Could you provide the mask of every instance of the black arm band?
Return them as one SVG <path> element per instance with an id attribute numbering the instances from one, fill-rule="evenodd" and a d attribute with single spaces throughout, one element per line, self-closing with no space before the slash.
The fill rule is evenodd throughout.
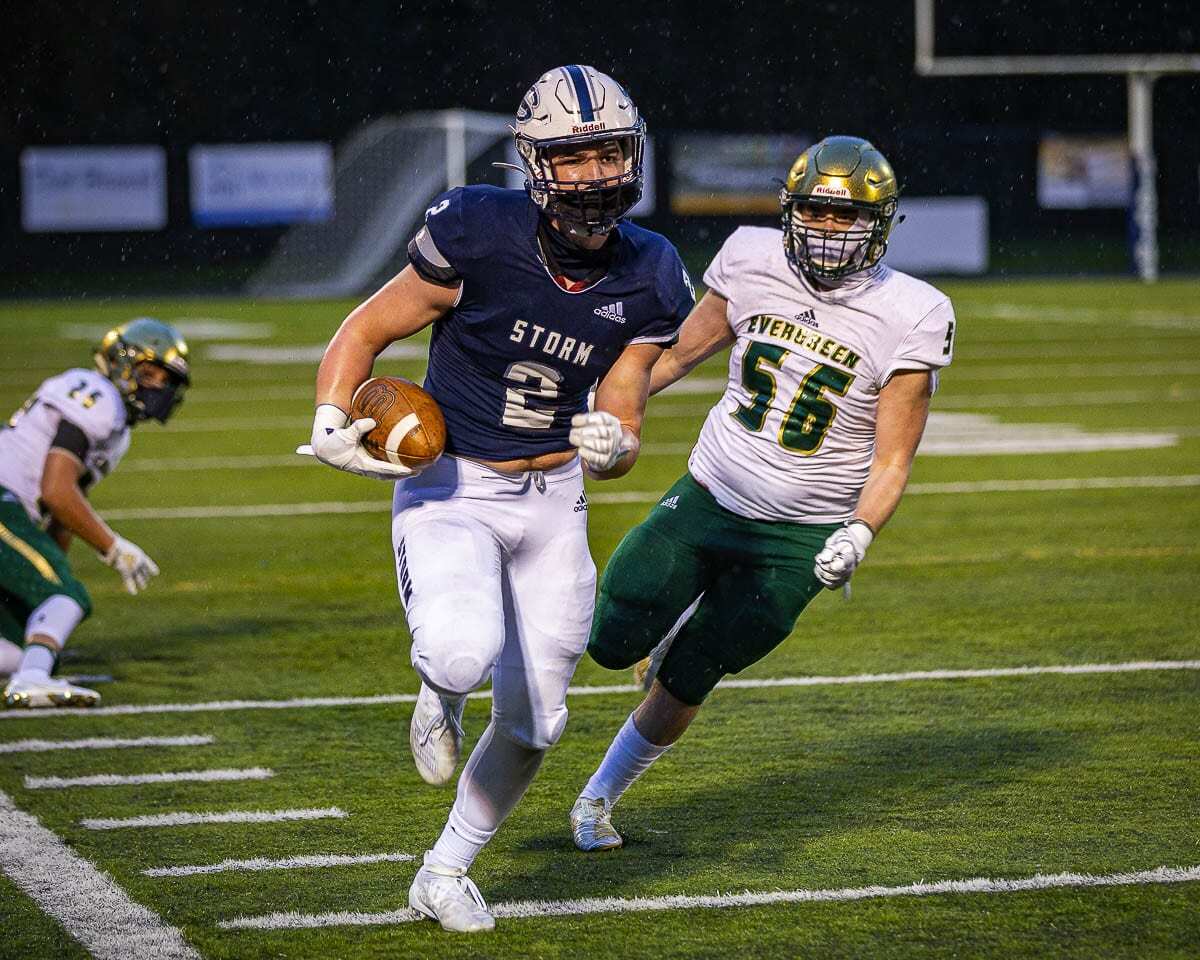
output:
<path id="1" fill-rule="evenodd" d="M 72 454 L 83 463 L 91 446 L 85 433 L 77 426 L 64 418 L 60 422 L 50 447 L 60 449 Z"/>

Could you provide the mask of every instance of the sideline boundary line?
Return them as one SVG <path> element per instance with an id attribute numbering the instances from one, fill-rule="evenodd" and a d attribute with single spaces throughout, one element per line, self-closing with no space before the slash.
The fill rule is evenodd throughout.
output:
<path id="1" fill-rule="evenodd" d="M 1013 879 L 977 878 L 915 883 L 903 886 L 875 885 L 855 888 L 781 890 L 735 894 L 687 895 L 632 898 L 609 897 L 551 901 L 537 900 L 498 903 L 489 908 L 497 919 L 520 919 L 677 910 L 710 909 L 822 902 L 846 902 L 895 897 L 921 897 L 948 894 L 992 894 L 1065 888 L 1107 887 L 1200 881 L 1200 867 L 1164 867 L 1131 873 L 1100 875 L 1067 872 Z M 225 930 L 248 929 L 258 930 L 307 929 L 338 926 L 390 925 L 416 922 L 428 919 L 410 908 L 372 914 L 353 911 L 310 914 L 289 911 L 257 916 L 243 916 L 217 923 Z"/>
<path id="2" fill-rule="evenodd" d="M 1163 671 L 1200 670 L 1200 659 L 1191 659 L 973 669 L 947 669 L 836 676 L 807 676 L 776 678 L 725 679 L 717 686 L 721 689 L 752 689 L 786 687 L 803 687 L 941 680 L 1003 678 L 1043 675 L 1084 675 Z M 95 708 L 85 711 L 68 709 L 9 712 L 0 713 L 0 720 L 58 717 L 85 717 L 179 713 L 228 712 L 243 710 L 276 710 L 354 706 L 373 706 L 415 703 L 418 694 L 391 694 L 297 698 L 282 700 L 232 700 L 186 703 L 134 704 Z M 604 695 L 642 692 L 641 686 L 634 683 L 568 687 L 568 696 Z M 47 741 L 18 741 L 8 744 L 0 743 L 0 752 L 14 752 L 22 744 Z M 491 700 L 491 689 L 468 693 L 468 699 Z M 89 741 L 62 741 L 81 743 Z"/>
<path id="3" fill-rule="evenodd" d="M 41 824 L 37 818 L 18 809 L 7 795 L 0 791 L 0 868 L 44 913 L 56 921 L 97 960 L 127 960 L 134 957 L 167 960 L 200 960 L 200 954 L 186 942 L 180 930 L 166 923 L 158 914 L 133 901 L 110 876 L 70 849 L 58 836 Z"/>

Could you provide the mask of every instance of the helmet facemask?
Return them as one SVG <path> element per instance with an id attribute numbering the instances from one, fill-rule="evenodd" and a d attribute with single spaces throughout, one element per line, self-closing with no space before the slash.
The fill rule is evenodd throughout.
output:
<path id="1" fill-rule="evenodd" d="M 808 276 L 825 281 L 835 281 L 873 268 L 886 253 L 888 235 L 896 207 L 894 198 L 872 204 L 822 196 L 818 197 L 790 194 L 785 190 L 780 194 L 785 251 L 789 262 L 794 269 Z M 808 210 L 855 216 L 854 222 L 845 229 L 834 218 L 826 216 L 804 218 L 801 213 Z"/>
<path id="2" fill-rule="evenodd" d="M 633 130 L 601 135 L 591 134 L 547 140 L 535 140 L 517 133 L 516 144 L 527 174 L 526 188 L 534 202 L 551 218 L 561 223 L 566 232 L 588 236 L 607 234 L 634 207 L 641 197 L 644 179 L 644 125 L 640 120 Z M 590 180 L 565 178 L 555 168 L 555 156 L 582 147 L 604 148 L 614 144 L 620 152 L 620 173 Z"/>

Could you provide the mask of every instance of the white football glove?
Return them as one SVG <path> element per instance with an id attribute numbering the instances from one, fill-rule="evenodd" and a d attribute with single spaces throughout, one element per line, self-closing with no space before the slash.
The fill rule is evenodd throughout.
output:
<path id="1" fill-rule="evenodd" d="M 382 461 L 371 456 L 362 445 L 361 438 L 376 426 L 376 421 L 369 418 L 360 419 L 347 425 L 347 414 L 333 404 L 321 404 L 316 409 L 310 444 L 298 446 L 296 453 L 314 457 L 323 463 L 348 472 L 374 479 L 393 481 L 413 476 L 417 472 L 406 466 Z"/>
<path id="2" fill-rule="evenodd" d="M 856 568 L 862 561 L 874 535 L 867 523 L 860 520 L 851 520 L 828 537 L 823 548 L 815 555 L 814 575 L 828 589 L 835 589 L 847 583 Z"/>
<path id="3" fill-rule="evenodd" d="M 615 415 L 601 410 L 573 415 L 568 441 L 579 450 L 580 459 L 594 472 L 600 473 L 610 470 L 631 447 L 626 440 L 623 426 Z"/>
<path id="4" fill-rule="evenodd" d="M 151 577 L 158 575 L 159 569 L 144 551 L 135 544 L 117 535 L 107 553 L 101 556 L 102 562 L 111 567 L 120 575 L 126 589 L 131 595 L 135 595 L 146 587 Z"/>

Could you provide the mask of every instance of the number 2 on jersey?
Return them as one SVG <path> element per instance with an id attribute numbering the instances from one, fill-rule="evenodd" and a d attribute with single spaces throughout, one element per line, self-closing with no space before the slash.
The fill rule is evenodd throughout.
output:
<path id="1" fill-rule="evenodd" d="M 787 450 L 806 456 L 815 453 L 820 447 L 836 416 L 836 408 L 824 395 L 826 390 L 841 397 L 845 395 L 854 379 L 852 375 L 825 364 L 816 364 L 803 379 L 787 410 L 778 434 L 778 443 Z M 746 350 L 742 363 L 742 382 L 751 394 L 750 404 L 741 404 L 731 415 L 750 432 L 761 432 L 776 393 L 776 378 L 763 364 L 782 370 L 785 358 L 792 352 L 777 345 L 755 341 Z"/>
<path id="2" fill-rule="evenodd" d="M 535 402 L 539 400 L 555 401 L 558 397 L 562 373 L 553 368 L 536 362 L 522 361 L 511 364 L 505 371 L 504 380 L 508 384 L 502 421 L 503 425 L 525 429 L 548 429 L 553 425 L 556 408 Z"/>

